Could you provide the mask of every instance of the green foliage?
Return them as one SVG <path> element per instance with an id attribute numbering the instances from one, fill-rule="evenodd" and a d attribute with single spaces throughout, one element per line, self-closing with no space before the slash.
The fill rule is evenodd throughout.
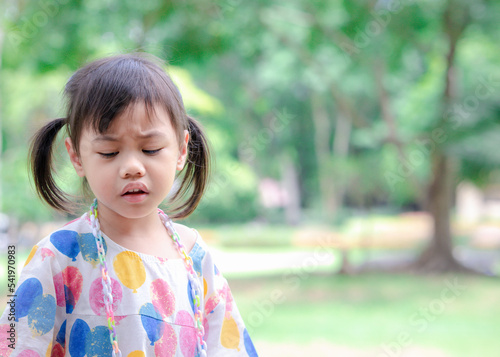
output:
<path id="1" fill-rule="evenodd" d="M 129 1 L 15 1 L 6 3 L 2 19 L 4 39 L 1 55 L 2 134 L 2 210 L 24 219 L 45 218 L 52 214 L 37 203 L 29 188 L 25 168 L 26 144 L 32 132 L 44 122 L 62 113 L 61 90 L 71 73 L 88 60 L 118 52 L 145 50 L 166 59 L 170 65 L 168 69 L 178 84 L 190 113 L 205 125 L 214 144 L 217 161 L 212 193 L 193 218 L 204 222 L 250 220 L 268 214 L 279 216 L 279 212 L 266 212 L 259 204 L 257 190 L 259 180 L 268 177 L 284 181 L 283 161 L 292 160 L 297 174 L 302 209 L 324 211 L 333 195 L 339 195 L 340 203 L 358 207 L 377 205 L 399 206 L 425 201 L 425 190 L 432 175 L 429 162 L 434 148 L 442 149 L 458 163 L 457 180 L 468 179 L 485 184 L 495 181 L 500 154 L 495 148 L 497 127 L 499 120 L 500 66 L 497 48 L 499 3 L 495 1 L 466 2 L 461 0 L 419 1 L 291 1 L 189 0 L 181 2 L 152 1 L 145 4 Z M 453 103 L 443 103 L 449 37 L 459 33 L 454 68 L 455 91 Z M 349 121 L 345 153 L 337 147 L 340 120 Z M 338 190 L 327 193 L 321 185 L 332 177 Z M 485 81 L 490 84 L 486 96 L 479 88 Z M 61 182 L 67 182 L 68 168 L 61 164 L 65 177 Z M 460 33 L 459 22 L 467 20 L 464 32 Z M 68 186 L 77 186 L 75 179 Z"/>
<path id="2" fill-rule="evenodd" d="M 198 208 L 191 219 L 203 222 L 223 223 L 240 222 L 248 221 L 254 219 L 257 215 L 257 177 L 247 165 L 239 163 L 233 159 L 221 157 L 217 162 L 217 167 L 210 183 L 209 188 Z"/>
<path id="3" fill-rule="evenodd" d="M 2 131 L 3 135 L 2 170 L 0 174 L 2 196 L 1 205 L 1 210 L 22 220 L 30 219 L 35 220 L 49 219 L 52 215 L 44 205 L 35 197 L 34 186 L 30 180 L 28 173 L 28 143 L 35 130 L 49 119 L 61 116 L 61 106 L 60 93 L 68 74 L 65 70 L 54 71 L 49 75 L 41 75 L 21 70 L 13 70 L 3 69 L 2 74 L 1 90 L 2 96 Z"/>

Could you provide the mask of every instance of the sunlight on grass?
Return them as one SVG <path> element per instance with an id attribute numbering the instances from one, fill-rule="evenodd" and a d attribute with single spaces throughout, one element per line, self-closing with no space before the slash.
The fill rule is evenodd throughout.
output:
<path id="1" fill-rule="evenodd" d="M 320 339 L 342 346 L 373 349 L 383 354 L 384 348 L 402 351 L 416 347 L 437 348 L 457 357 L 480 356 L 495 356 L 499 347 L 497 329 L 500 318 L 500 308 L 497 303 L 500 298 L 500 288 L 497 279 L 465 276 L 431 276 L 381 275 L 372 274 L 352 277 L 330 275 L 296 277 L 288 276 L 277 276 L 273 278 L 232 280 L 230 282 L 236 301 L 247 323 L 248 330 L 256 341 L 265 341 L 275 343 L 291 341 L 306 345 Z"/>

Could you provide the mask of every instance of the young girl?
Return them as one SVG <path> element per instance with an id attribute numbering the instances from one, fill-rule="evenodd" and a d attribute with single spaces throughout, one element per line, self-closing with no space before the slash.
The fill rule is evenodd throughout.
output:
<path id="1" fill-rule="evenodd" d="M 72 211 L 69 196 L 56 185 L 52 172 L 52 149 L 57 133 L 63 128 L 67 133 L 65 145 L 74 169 L 96 198 L 88 212 L 42 240 L 32 249 L 18 282 L 13 315 L 9 305 L 0 321 L 0 357 L 85 356 L 257 356 L 256 352 L 233 299 L 227 283 L 215 265 L 207 246 L 196 231 L 175 223 L 158 207 L 174 187 L 169 210 L 173 218 L 185 218 L 194 211 L 204 192 L 209 171 L 209 153 L 205 136 L 198 123 L 187 115 L 179 91 L 154 57 L 130 53 L 102 59 L 91 63 L 76 72 L 66 85 L 65 92 L 68 101 L 66 117 L 51 121 L 35 134 L 31 151 L 31 166 L 38 194 L 53 208 L 68 212 Z M 176 185 L 176 174 L 183 170 Z"/>

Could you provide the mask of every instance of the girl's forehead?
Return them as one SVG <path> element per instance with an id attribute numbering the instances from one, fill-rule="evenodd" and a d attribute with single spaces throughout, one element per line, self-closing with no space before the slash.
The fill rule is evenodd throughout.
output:
<path id="1" fill-rule="evenodd" d="M 157 129 L 158 130 L 176 131 L 173 126 L 172 121 L 166 109 L 160 105 L 147 106 L 144 102 L 138 102 L 130 105 L 115 117 L 111 122 L 106 131 L 106 133 L 118 131 L 141 131 Z"/>
<path id="2" fill-rule="evenodd" d="M 171 119 L 166 109 L 162 106 L 157 104 L 155 105 L 147 105 L 141 101 L 136 103 L 132 103 L 119 114 L 117 115 L 113 121 L 120 120 L 124 122 L 132 124 L 148 125 L 171 124 Z"/>
<path id="3" fill-rule="evenodd" d="M 128 107 L 121 113 L 115 116 L 104 131 L 97 130 L 97 128 L 88 127 L 83 129 L 81 140 L 90 144 L 120 142 L 124 140 L 130 140 L 139 141 L 159 139 L 163 138 L 172 141 L 179 142 L 179 134 L 173 125 L 169 115 L 165 108 L 159 105 L 149 108 L 141 102 Z"/>

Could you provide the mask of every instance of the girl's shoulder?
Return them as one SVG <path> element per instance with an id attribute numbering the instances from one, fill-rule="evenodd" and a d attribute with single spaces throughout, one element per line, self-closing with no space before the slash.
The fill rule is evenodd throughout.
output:
<path id="1" fill-rule="evenodd" d="M 79 253 L 83 250 L 86 252 L 85 248 L 89 246 L 91 231 L 90 227 L 85 220 L 85 214 L 80 217 L 67 223 L 47 234 L 32 247 L 24 265 L 23 272 L 26 267 L 28 274 L 36 275 L 42 270 L 46 268 L 63 270 L 61 268 L 71 262 L 75 262 Z"/>
<path id="2" fill-rule="evenodd" d="M 87 214 L 83 214 L 83 215 L 60 226 L 60 228 L 54 230 L 48 234 L 44 235 L 44 236 L 34 247 L 44 247 L 49 245 L 58 247 L 64 245 L 70 246 L 73 241 L 78 242 L 76 241 L 81 240 L 81 236 L 84 235 L 91 234 L 91 229 Z"/>
<path id="3" fill-rule="evenodd" d="M 195 230 L 184 225 L 177 223 L 173 223 L 175 229 L 179 235 L 181 241 L 185 248 L 187 252 L 190 252 L 200 238 L 198 232 Z"/>

